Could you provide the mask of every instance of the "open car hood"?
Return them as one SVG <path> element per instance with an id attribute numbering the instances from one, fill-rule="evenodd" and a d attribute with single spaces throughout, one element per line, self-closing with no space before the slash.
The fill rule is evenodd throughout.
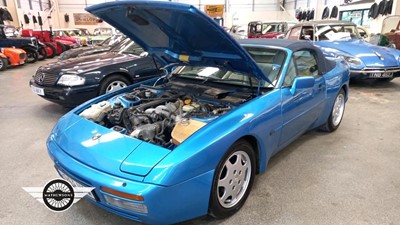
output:
<path id="1" fill-rule="evenodd" d="M 205 66 L 224 67 L 230 70 L 234 70 L 250 74 L 258 78 L 271 83 L 248 53 L 221 27 L 208 16 L 193 6 L 179 3 L 167 2 L 141 1 L 117 1 L 99 4 L 86 8 L 87 11 L 97 16 L 119 30 L 137 43 L 162 63 L 168 64 L 172 63 L 187 64 L 194 66 Z"/>

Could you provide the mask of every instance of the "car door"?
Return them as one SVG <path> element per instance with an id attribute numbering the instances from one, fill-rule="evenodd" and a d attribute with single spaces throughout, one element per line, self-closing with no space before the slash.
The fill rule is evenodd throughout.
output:
<path id="1" fill-rule="evenodd" d="M 293 53 L 288 69 L 286 73 L 282 87 L 282 110 L 282 119 L 283 123 L 279 146 L 282 147 L 288 144 L 300 135 L 304 133 L 317 119 L 322 112 L 324 106 L 326 93 L 326 86 L 324 78 L 318 69 L 318 64 L 316 55 L 312 50 L 304 49 Z M 315 78 L 315 82 L 314 86 L 310 88 L 297 89 L 293 95 L 290 90 L 296 77 L 301 77 L 303 76 L 312 76 Z"/>
<path id="2" fill-rule="evenodd" d="M 160 76 L 164 72 L 159 69 L 157 64 L 153 58 L 154 57 L 148 56 L 144 56 L 146 57 L 141 57 L 141 58 L 134 61 L 129 67 L 130 73 L 135 82 L 138 82 L 149 79 L 153 77 Z"/>

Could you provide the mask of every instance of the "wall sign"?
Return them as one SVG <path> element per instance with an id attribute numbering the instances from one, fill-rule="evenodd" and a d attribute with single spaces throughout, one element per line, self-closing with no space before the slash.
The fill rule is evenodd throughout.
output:
<path id="1" fill-rule="evenodd" d="M 223 16 L 224 6 L 225 5 L 205 5 L 205 13 L 209 15 L 209 16 L 213 18 L 216 17 L 221 17 Z"/>
<path id="2" fill-rule="evenodd" d="M 86 13 L 73 13 L 73 14 L 75 25 L 97 25 L 97 17 L 93 16 L 92 14 Z"/>

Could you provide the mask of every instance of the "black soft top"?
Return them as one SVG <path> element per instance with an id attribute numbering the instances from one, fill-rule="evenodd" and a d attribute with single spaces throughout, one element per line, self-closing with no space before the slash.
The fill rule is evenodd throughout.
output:
<path id="1" fill-rule="evenodd" d="M 333 69 L 336 65 L 335 61 L 330 60 L 326 58 L 321 50 L 309 41 L 299 40 L 279 39 L 253 38 L 251 39 L 241 39 L 237 41 L 242 45 L 256 45 L 265 46 L 280 47 L 288 49 L 292 51 L 298 51 L 304 49 L 308 49 L 312 50 L 316 53 L 317 57 L 319 69 L 323 75 Z"/>

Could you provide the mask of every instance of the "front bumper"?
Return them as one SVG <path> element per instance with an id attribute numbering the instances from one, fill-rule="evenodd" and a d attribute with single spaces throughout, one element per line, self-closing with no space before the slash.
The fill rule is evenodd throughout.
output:
<path id="1" fill-rule="evenodd" d="M 391 78 L 400 77 L 400 67 L 396 67 L 376 68 L 366 67 L 362 70 L 350 69 L 350 76 L 351 78 L 364 79 L 384 79 Z"/>
<path id="2" fill-rule="evenodd" d="M 82 184 L 95 188 L 92 192 L 96 199 L 86 196 L 89 201 L 111 212 L 129 219 L 145 223 L 154 224 L 168 224 L 175 223 L 206 215 L 208 211 L 209 198 L 214 170 L 210 171 L 181 183 L 171 186 L 163 186 L 131 180 L 125 177 L 118 177 L 87 166 L 67 154 L 55 142 L 50 135 L 47 142 L 48 152 L 56 167 L 59 168 L 70 177 Z M 104 196 L 109 194 L 102 191 L 99 187 L 107 187 L 121 192 L 130 193 L 143 196 L 144 200 L 134 203 L 146 205 L 147 213 L 141 213 L 124 209 L 110 204 L 107 202 Z M 124 199 L 114 195 L 110 195 L 115 198 Z"/>
<path id="3" fill-rule="evenodd" d="M 99 86 L 98 84 L 86 86 L 67 87 L 57 86 L 52 86 L 50 87 L 38 85 L 32 77 L 29 84 L 34 87 L 38 88 L 43 89 L 45 95 L 38 95 L 41 97 L 49 101 L 65 106 L 75 106 L 80 104 L 97 96 L 98 94 Z"/>

